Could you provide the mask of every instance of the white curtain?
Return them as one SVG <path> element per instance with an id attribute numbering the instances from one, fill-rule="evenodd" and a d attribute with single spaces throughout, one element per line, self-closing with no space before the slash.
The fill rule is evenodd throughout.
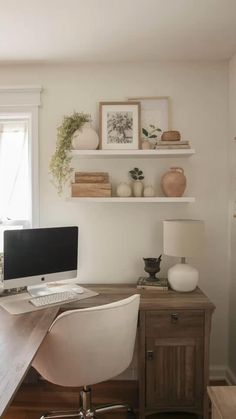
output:
<path id="1" fill-rule="evenodd" d="M 0 220 L 4 223 L 8 222 L 11 220 L 29 220 L 29 161 L 28 136 L 28 129 L 29 125 L 27 120 L 18 119 L 4 120 L 0 119 Z"/>

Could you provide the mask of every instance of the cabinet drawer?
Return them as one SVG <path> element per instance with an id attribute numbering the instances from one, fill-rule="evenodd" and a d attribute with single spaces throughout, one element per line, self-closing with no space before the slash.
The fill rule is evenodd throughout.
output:
<path id="1" fill-rule="evenodd" d="M 146 314 L 146 337 L 157 337 L 159 336 L 164 337 L 199 337 L 204 335 L 204 311 L 198 310 L 159 310 L 155 311 L 148 311 Z"/>

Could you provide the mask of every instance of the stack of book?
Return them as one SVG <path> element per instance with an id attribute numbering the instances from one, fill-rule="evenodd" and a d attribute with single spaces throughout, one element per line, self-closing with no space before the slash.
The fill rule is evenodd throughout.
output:
<path id="1" fill-rule="evenodd" d="M 151 281 L 149 280 L 145 277 L 140 277 L 138 280 L 137 284 L 137 288 L 140 289 L 150 290 L 157 291 L 167 291 L 169 288 L 168 284 L 168 280 L 166 278 L 162 278 L 155 281 Z"/>
<path id="2" fill-rule="evenodd" d="M 158 140 L 155 148 L 158 149 L 188 149 L 190 148 L 190 144 L 188 140 L 180 140 L 174 141 L 162 140 Z"/>
<path id="3" fill-rule="evenodd" d="M 75 172 L 75 181 L 72 185 L 72 197 L 111 197 L 111 185 L 109 182 L 109 174 L 106 172 Z"/>

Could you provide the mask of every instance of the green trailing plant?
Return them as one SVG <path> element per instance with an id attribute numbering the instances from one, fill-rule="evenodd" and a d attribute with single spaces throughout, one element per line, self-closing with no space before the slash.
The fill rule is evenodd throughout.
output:
<path id="1" fill-rule="evenodd" d="M 145 138 L 145 140 L 151 140 L 151 142 L 157 138 L 158 138 L 158 133 L 162 132 L 163 131 L 159 128 L 155 126 L 150 124 L 149 127 L 150 128 L 144 129 L 146 128 L 142 128 L 142 132 Z"/>
<path id="2" fill-rule="evenodd" d="M 64 186 L 70 178 L 73 171 L 71 164 L 72 156 L 70 153 L 72 149 L 72 137 L 76 130 L 81 130 L 84 124 L 91 121 L 91 116 L 88 114 L 75 112 L 70 116 L 64 116 L 63 122 L 57 129 L 57 136 L 56 149 L 50 160 L 49 169 L 53 179 L 53 182 L 57 189 L 59 194 L 61 194 Z"/>
<path id="3" fill-rule="evenodd" d="M 143 171 L 138 168 L 135 168 L 131 170 L 130 169 L 129 173 L 132 179 L 135 180 L 143 180 L 144 178 Z"/>

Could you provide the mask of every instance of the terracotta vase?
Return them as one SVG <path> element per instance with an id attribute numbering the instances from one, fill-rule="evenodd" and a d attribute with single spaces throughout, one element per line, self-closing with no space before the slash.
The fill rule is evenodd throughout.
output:
<path id="1" fill-rule="evenodd" d="M 168 197 L 181 197 L 183 194 L 186 188 L 186 178 L 184 174 L 184 170 L 180 167 L 171 167 L 169 171 L 164 174 L 161 179 L 161 185 L 164 195 Z"/>

